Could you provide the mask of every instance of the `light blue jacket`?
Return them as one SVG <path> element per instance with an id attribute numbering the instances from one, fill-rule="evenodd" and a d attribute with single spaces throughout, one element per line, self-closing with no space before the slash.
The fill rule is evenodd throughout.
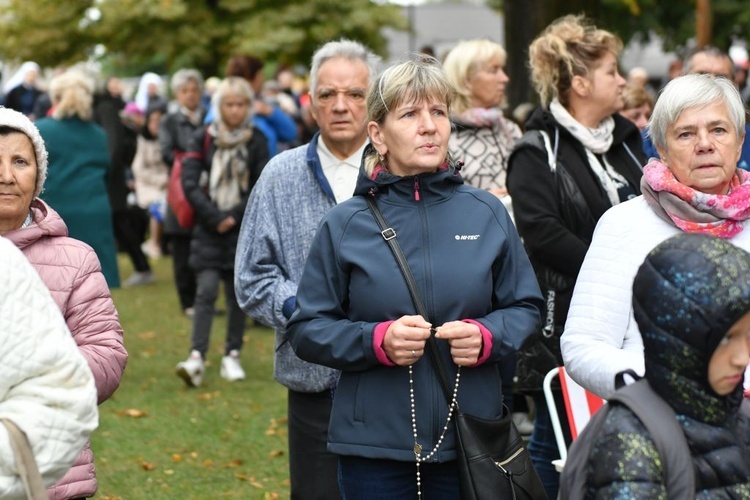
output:
<path id="1" fill-rule="evenodd" d="M 332 190 L 323 172 L 317 153 L 318 133 L 310 143 L 284 152 L 272 158 L 264 169 L 250 196 L 241 227 L 235 262 L 235 288 L 238 302 L 243 310 L 254 318 L 276 329 L 274 378 L 287 388 L 301 392 L 319 392 L 330 388 L 339 373 L 335 370 L 303 361 L 297 357 L 286 339 L 285 325 L 295 308 L 295 295 L 310 246 L 321 218 L 336 204 Z"/>

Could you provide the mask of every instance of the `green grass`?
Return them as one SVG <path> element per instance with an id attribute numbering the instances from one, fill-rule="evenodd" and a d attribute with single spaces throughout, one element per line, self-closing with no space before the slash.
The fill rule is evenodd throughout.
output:
<path id="1" fill-rule="evenodd" d="M 190 320 L 181 314 L 172 280 L 171 260 L 164 258 L 153 262 L 158 281 L 152 285 L 112 291 L 124 331 L 129 360 L 120 387 L 111 399 L 100 406 L 100 424 L 92 439 L 99 481 L 98 499 L 204 499 L 209 498 L 284 499 L 289 497 L 286 427 L 286 390 L 273 380 L 273 330 L 248 322 L 242 360 L 248 379 L 230 384 L 218 376 L 225 335 L 225 316 L 217 316 L 213 325 L 206 378 L 199 389 L 189 389 L 174 373 L 176 363 L 186 358 L 190 347 Z M 124 280 L 133 269 L 128 260 L 120 256 L 120 273 Z M 217 303 L 224 310 L 223 296 Z"/>

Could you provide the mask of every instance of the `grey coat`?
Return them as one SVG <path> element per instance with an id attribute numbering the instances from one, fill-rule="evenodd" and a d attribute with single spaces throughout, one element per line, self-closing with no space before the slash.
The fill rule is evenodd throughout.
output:
<path id="1" fill-rule="evenodd" d="M 235 289 L 240 308 L 256 319 L 276 329 L 274 374 L 275 380 L 292 390 L 302 392 L 320 392 L 330 388 L 338 376 L 338 371 L 303 361 L 296 356 L 286 337 L 286 322 L 294 310 L 297 288 L 311 244 L 321 218 L 336 203 L 333 193 L 323 173 L 317 153 L 318 134 L 310 143 L 281 153 L 271 159 L 264 169 L 250 196 L 241 228 L 236 252 L 235 271 Z"/>

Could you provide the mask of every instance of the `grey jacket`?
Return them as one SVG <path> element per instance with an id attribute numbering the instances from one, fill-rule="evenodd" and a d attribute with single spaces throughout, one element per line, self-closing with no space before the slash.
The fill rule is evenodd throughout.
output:
<path id="1" fill-rule="evenodd" d="M 276 329 L 274 374 L 275 380 L 292 390 L 302 392 L 319 392 L 329 389 L 338 377 L 338 371 L 303 361 L 295 355 L 286 337 L 285 323 L 294 311 L 297 288 L 312 241 L 322 216 L 336 204 L 332 190 L 323 173 L 317 153 L 317 133 L 310 143 L 284 152 L 272 158 L 264 169 L 250 196 L 241 227 L 235 262 L 235 290 L 240 307 L 254 318 Z"/>

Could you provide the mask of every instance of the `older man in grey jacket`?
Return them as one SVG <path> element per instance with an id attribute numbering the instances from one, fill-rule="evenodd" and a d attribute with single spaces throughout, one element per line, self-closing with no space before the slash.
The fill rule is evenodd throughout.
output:
<path id="1" fill-rule="evenodd" d="M 366 95 L 370 80 L 375 74 L 379 59 L 361 44 L 346 39 L 325 44 L 313 56 L 311 70 L 311 112 L 321 130 L 309 143 L 275 156 L 267 165 L 252 192 L 243 221 L 236 256 L 235 288 L 238 301 L 246 313 L 276 329 L 275 379 L 288 388 L 288 425 L 291 499 L 340 499 L 337 477 L 337 457 L 327 451 L 327 435 L 333 392 L 339 373 L 326 367 L 304 362 L 295 355 L 285 336 L 286 323 L 295 308 L 295 297 L 309 248 L 321 218 L 330 208 L 352 196 L 366 139 Z"/>

